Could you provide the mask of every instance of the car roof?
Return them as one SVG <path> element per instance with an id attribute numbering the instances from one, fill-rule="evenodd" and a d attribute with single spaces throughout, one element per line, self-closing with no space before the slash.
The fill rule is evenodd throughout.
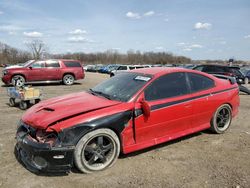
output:
<path id="1" fill-rule="evenodd" d="M 211 78 L 211 75 L 208 74 L 200 71 L 188 69 L 176 67 L 154 67 L 150 68 L 146 68 L 130 70 L 130 72 L 132 72 L 144 74 L 152 75 L 157 77 L 165 74 L 177 72 L 188 72 L 204 75 Z"/>

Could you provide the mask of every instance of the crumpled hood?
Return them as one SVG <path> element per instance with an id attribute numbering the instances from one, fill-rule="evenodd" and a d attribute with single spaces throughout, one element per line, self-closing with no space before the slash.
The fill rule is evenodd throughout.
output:
<path id="1" fill-rule="evenodd" d="M 96 96 L 86 92 L 79 92 L 81 93 L 76 93 L 58 97 L 43 101 L 32 107 L 23 115 L 22 120 L 25 123 L 33 127 L 41 129 L 46 129 L 49 125 L 59 121 L 66 118 L 80 114 L 85 113 L 118 104 L 122 102 L 109 100 L 98 96 Z"/>

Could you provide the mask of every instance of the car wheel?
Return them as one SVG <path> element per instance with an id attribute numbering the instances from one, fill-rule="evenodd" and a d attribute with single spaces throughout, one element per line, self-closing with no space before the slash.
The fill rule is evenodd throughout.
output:
<path id="1" fill-rule="evenodd" d="M 35 99 L 35 104 L 39 103 L 41 100 L 42 99 Z"/>
<path id="2" fill-rule="evenodd" d="M 25 78 L 23 76 L 19 75 L 16 75 L 12 77 L 11 82 L 13 86 L 17 86 L 20 87 L 24 85 L 25 83 Z"/>
<path id="3" fill-rule="evenodd" d="M 119 139 L 115 133 L 112 130 L 108 129 L 98 129 L 87 134 L 82 137 L 77 144 L 76 147 L 74 154 L 74 161 L 76 166 L 81 172 L 86 173 L 90 173 L 103 170 L 107 168 L 112 166 L 114 164 L 118 157 L 120 152 L 120 144 Z"/>
<path id="4" fill-rule="evenodd" d="M 232 111 L 231 107 L 227 104 L 223 104 L 225 105 L 220 106 L 216 111 L 211 122 L 211 130 L 216 133 L 219 134 L 224 133 L 229 127 L 231 123 L 232 117 Z"/>
<path id="5" fill-rule="evenodd" d="M 16 105 L 15 100 L 15 98 L 10 98 L 9 101 L 9 105 L 10 107 L 14 107 Z"/>
<path id="6" fill-rule="evenodd" d="M 249 83 L 249 79 L 246 77 L 245 76 L 244 83 L 244 84 L 248 84 Z"/>
<path id="7" fill-rule="evenodd" d="M 110 77 L 113 77 L 114 75 L 114 73 L 112 73 L 111 72 Z"/>
<path id="8" fill-rule="evenodd" d="M 22 110 L 26 110 L 28 107 L 28 103 L 25 101 L 21 101 L 19 104 L 19 108 Z"/>
<path id="9" fill-rule="evenodd" d="M 74 82 L 74 76 L 70 74 L 67 74 L 63 76 L 63 83 L 66 85 L 72 85 Z"/>

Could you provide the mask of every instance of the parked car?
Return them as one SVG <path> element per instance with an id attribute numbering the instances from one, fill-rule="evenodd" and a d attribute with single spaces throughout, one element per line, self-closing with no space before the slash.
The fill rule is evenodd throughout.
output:
<path id="1" fill-rule="evenodd" d="M 192 69 L 197 70 L 211 74 L 220 74 L 235 77 L 237 81 L 238 84 L 244 84 L 248 83 L 248 78 L 244 76 L 245 75 L 241 72 L 239 67 L 232 66 L 214 65 L 199 65 L 195 67 Z"/>
<path id="2" fill-rule="evenodd" d="M 95 65 L 89 65 L 85 66 L 84 70 L 87 72 L 96 72 Z"/>
<path id="3" fill-rule="evenodd" d="M 131 70 L 136 69 L 145 68 L 149 68 L 144 65 L 120 65 L 118 68 L 112 71 L 111 70 L 110 77 L 116 76 L 115 75 L 122 72 Z"/>
<path id="4" fill-rule="evenodd" d="M 74 163 L 81 172 L 90 173 L 105 169 L 113 165 L 121 152 L 125 154 L 132 152 L 204 130 L 209 129 L 218 134 L 223 133 L 229 128 L 232 118 L 238 113 L 239 103 L 239 90 L 235 81 L 220 79 L 208 74 L 192 70 L 177 68 L 144 68 L 121 73 L 109 79 L 87 91 L 54 98 L 43 101 L 32 107 L 22 116 L 17 129 L 16 137 L 17 141 L 16 152 L 21 160 L 32 172 L 69 172 Z"/>
<path id="5" fill-rule="evenodd" d="M 74 80 L 83 79 L 84 77 L 84 71 L 80 62 L 76 60 L 70 60 L 62 59 L 58 60 L 50 59 L 51 60 L 32 61 L 26 62 L 23 66 L 19 67 L 10 67 L 3 70 L 3 74 L 2 79 L 3 82 L 8 85 L 9 84 L 15 85 L 15 83 L 22 85 L 26 83 L 36 83 L 47 82 L 45 83 L 54 82 L 62 82 L 66 85 L 72 85 L 74 82 Z"/>
<path id="6" fill-rule="evenodd" d="M 114 70 L 119 66 L 121 65 L 112 64 L 108 64 L 110 65 L 103 66 L 99 71 L 99 73 L 103 73 L 110 74 L 112 70 Z"/>

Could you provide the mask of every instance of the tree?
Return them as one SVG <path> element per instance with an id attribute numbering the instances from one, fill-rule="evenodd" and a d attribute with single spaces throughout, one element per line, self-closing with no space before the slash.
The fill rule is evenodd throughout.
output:
<path id="1" fill-rule="evenodd" d="M 30 50 L 32 54 L 34 59 L 37 60 L 37 59 L 41 59 L 46 52 L 46 47 L 44 42 L 40 40 L 36 39 L 38 40 L 34 40 L 28 43 L 27 44 L 28 49 Z"/>

